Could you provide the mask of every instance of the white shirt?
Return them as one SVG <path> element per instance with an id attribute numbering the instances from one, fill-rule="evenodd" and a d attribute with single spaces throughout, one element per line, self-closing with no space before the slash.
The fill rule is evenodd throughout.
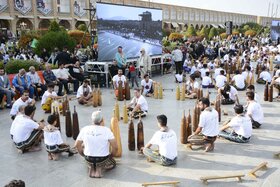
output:
<path id="1" fill-rule="evenodd" d="M 49 97 L 49 96 L 53 96 L 57 97 L 57 93 L 53 91 L 51 94 L 48 90 L 46 91 L 45 91 L 42 97 L 41 104 L 41 105 L 45 104 L 47 100 Z"/>
<path id="2" fill-rule="evenodd" d="M 10 110 L 10 115 L 13 116 L 17 114 L 18 112 L 19 107 L 22 106 L 26 106 L 33 101 L 31 98 L 27 98 L 29 99 L 24 102 L 21 98 L 20 98 L 16 100 L 12 107 L 11 112 Z"/>
<path id="3" fill-rule="evenodd" d="M 70 75 L 67 69 L 66 68 L 60 69 L 62 68 L 59 68 L 56 73 L 57 78 L 60 79 L 58 78 L 64 79 L 68 79 Z"/>
<path id="4" fill-rule="evenodd" d="M 215 79 L 219 74 L 220 76 L 220 71 L 223 70 L 220 66 L 219 68 L 215 69 Z"/>
<path id="5" fill-rule="evenodd" d="M 261 124 L 263 123 L 263 120 L 264 116 L 263 111 L 260 104 L 254 101 L 253 102 L 251 101 L 248 106 L 247 109 L 247 115 L 251 114 L 250 115 L 252 116 L 253 120 L 254 120 Z"/>
<path id="6" fill-rule="evenodd" d="M 251 137 L 252 133 L 252 125 L 251 121 L 249 117 L 245 115 L 246 116 L 236 116 L 232 118 L 228 125 L 239 135 L 241 135 L 246 138 L 247 138 Z"/>
<path id="7" fill-rule="evenodd" d="M 125 83 L 126 79 L 124 75 L 119 76 L 118 74 L 113 77 L 113 82 L 116 82 L 116 86 L 118 89 L 119 83 L 117 82 L 122 81 L 122 87 L 125 87 Z"/>
<path id="8" fill-rule="evenodd" d="M 147 94 L 150 90 L 152 86 L 153 82 L 153 80 L 151 79 L 148 80 L 148 84 L 144 78 L 142 81 L 141 79 L 141 85 L 144 89 L 143 90 L 143 94 Z"/>
<path id="9" fill-rule="evenodd" d="M 143 111 L 148 111 L 148 104 L 144 96 L 142 94 L 138 99 L 135 97 L 132 99 L 131 104 L 135 106 L 134 107 L 139 104 L 140 106 L 141 111 L 145 112 Z"/>
<path id="10" fill-rule="evenodd" d="M 266 71 L 264 71 L 260 73 L 260 79 L 261 77 L 264 81 L 271 82 L 272 79 L 270 73 Z"/>
<path id="11" fill-rule="evenodd" d="M 211 78 L 207 76 L 204 76 L 202 79 L 202 85 L 205 86 L 209 86 L 212 82 Z"/>
<path id="12" fill-rule="evenodd" d="M 206 72 L 209 72 L 209 69 L 207 68 L 202 68 L 201 70 L 200 68 L 201 76 L 202 77 L 206 76 Z"/>
<path id="13" fill-rule="evenodd" d="M 218 113 L 214 108 L 210 107 L 207 107 L 201 114 L 199 120 L 199 127 L 203 128 L 202 129 L 202 132 L 201 132 L 203 135 L 213 137 L 218 135 L 219 133 L 219 124 Z"/>
<path id="14" fill-rule="evenodd" d="M 13 139 L 15 143 L 19 143 L 24 141 L 28 139 L 29 138 L 31 134 L 34 129 L 38 129 L 39 125 L 40 124 L 38 124 L 28 117 L 25 116 L 18 120 L 18 123 L 14 125 L 13 130 Z"/>
<path id="15" fill-rule="evenodd" d="M 160 155 L 172 160 L 176 158 L 177 156 L 177 138 L 176 133 L 172 130 L 170 129 L 166 132 L 158 131 L 154 134 L 152 138 L 149 142 L 149 144 L 156 145 L 159 147 L 159 153 Z"/>
<path id="16" fill-rule="evenodd" d="M 219 89 L 220 88 L 224 86 L 226 81 L 227 81 L 227 78 L 223 75 L 218 75 L 215 80 L 216 80 L 216 85 Z"/>
<path id="17" fill-rule="evenodd" d="M 183 75 L 181 74 L 175 74 L 175 77 L 177 81 L 181 83 L 183 80 Z"/>
<path id="18" fill-rule="evenodd" d="M 235 87 L 231 86 L 230 85 L 231 88 L 229 93 L 229 97 L 230 99 L 235 101 L 236 100 L 236 96 L 238 93 L 237 89 Z"/>
<path id="19" fill-rule="evenodd" d="M 183 54 L 181 50 L 180 49 L 176 49 L 172 51 L 173 59 L 175 62 L 180 61 L 182 61 L 183 57 Z"/>
<path id="20" fill-rule="evenodd" d="M 30 78 L 32 84 L 39 83 L 41 84 L 41 80 L 37 72 L 36 71 L 33 75 L 31 72 L 28 72 L 27 74 Z"/>
<path id="21" fill-rule="evenodd" d="M 82 84 L 78 89 L 77 92 L 77 96 L 75 97 L 80 98 L 82 95 L 83 97 L 84 92 L 84 88 Z M 87 94 L 91 94 L 92 90 L 90 86 L 88 84 L 87 89 L 88 91 L 89 89 L 89 93 Z M 86 88 L 85 89 L 86 91 Z"/>
<path id="22" fill-rule="evenodd" d="M 198 70 L 198 68 L 194 66 L 192 66 L 190 74 L 192 74 Z"/>
<path id="23" fill-rule="evenodd" d="M 59 130 L 55 130 L 51 132 L 47 131 L 44 131 L 44 143 L 49 146 L 59 145 L 63 143 L 63 142 L 60 131 Z"/>
<path id="24" fill-rule="evenodd" d="M 238 75 L 234 75 L 232 79 L 235 83 L 235 84 L 239 89 L 243 89 L 245 86 L 245 80 L 244 76 L 240 75 L 242 74 L 236 74 Z"/>
<path id="25" fill-rule="evenodd" d="M 280 77 L 280 69 L 278 69 L 275 74 L 275 76 Z"/>
<path id="26" fill-rule="evenodd" d="M 243 73 L 242 71 L 242 76 L 243 76 L 246 81 L 247 79 L 248 74 L 249 76 L 250 81 L 253 75 L 252 72 L 244 71 Z"/>
<path id="27" fill-rule="evenodd" d="M 12 123 L 10 130 L 10 134 L 13 135 L 14 134 L 14 130 L 16 125 L 21 125 L 21 119 L 22 119 L 24 115 L 20 113 L 18 114 L 17 115 Z"/>
<path id="28" fill-rule="evenodd" d="M 82 128 L 76 140 L 83 141 L 84 147 L 84 154 L 87 156 L 102 157 L 107 156 L 110 154 L 109 149 L 110 145 L 109 140 L 113 140 L 115 138 L 112 132 L 109 128 L 102 126 L 94 125 L 90 125 Z"/>

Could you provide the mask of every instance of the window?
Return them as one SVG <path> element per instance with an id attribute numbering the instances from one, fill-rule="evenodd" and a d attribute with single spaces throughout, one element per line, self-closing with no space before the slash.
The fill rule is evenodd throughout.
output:
<path id="1" fill-rule="evenodd" d="M 70 0 L 57 0 L 58 12 L 65 13 L 70 13 Z"/>

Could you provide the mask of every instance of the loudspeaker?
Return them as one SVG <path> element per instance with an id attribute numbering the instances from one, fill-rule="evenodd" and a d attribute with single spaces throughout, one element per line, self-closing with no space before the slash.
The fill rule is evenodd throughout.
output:
<path id="1" fill-rule="evenodd" d="M 231 35 L 232 33 L 233 22 L 232 21 L 228 21 L 224 24 L 226 25 L 226 33 L 227 35 Z"/>
<path id="2" fill-rule="evenodd" d="M 95 85 L 97 87 L 99 84 L 101 88 L 102 87 L 106 87 L 106 74 L 104 73 L 93 73 L 95 74 L 91 74 L 89 75 L 92 85 Z"/>

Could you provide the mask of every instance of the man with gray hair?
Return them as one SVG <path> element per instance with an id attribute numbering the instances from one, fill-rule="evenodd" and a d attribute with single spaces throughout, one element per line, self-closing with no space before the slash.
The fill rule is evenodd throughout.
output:
<path id="1" fill-rule="evenodd" d="M 31 83 L 31 85 L 34 89 L 34 93 L 36 97 L 36 100 L 39 100 L 39 97 L 43 95 L 43 94 L 46 90 L 46 87 L 42 82 L 34 66 L 30 66 L 29 68 L 29 72 L 26 74 L 30 77 Z"/>
<path id="2" fill-rule="evenodd" d="M 118 148 L 117 143 L 114 136 L 112 132 L 109 128 L 104 126 L 104 122 L 103 117 L 100 111 L 94 111 L 91 117 L 92 121 L 92 125 L 89 125 L 82 128 L 79 134 L 75 143 L 75 146 L 82 157 L 84 157 L 89 167 L 89 177 L 94 178 L 102 178 L 102 170 L 112 169 L 117 165 L 113 157 L 117 152 Z M 111 146 L 111 152 L 109 151 Z"/>
<path id="3" fill-rule="evenodd" d="M 138 67 L 141 75 L 141 79 L 144 79 L 144 75 L 147 74 L 151 75 L 151 59 L 150 57 L 146 52 L 144 48 L 141 48 L 140 52 L 141 54 L 138 60 Z"/>
<path id="4" fill-rule="evenodd" d="M 24 90 L 28 90 L 29 92 L 30 99 L 31 98 L 33 98 L 34 93 L 34 89 L 31 85 L 31 81 L 29 76 L 26 73 L 25 69 L 21 68 L 23 69 L 20 69 L 18 74 L 14 76 L 13 80 L 12 81 L 13 86 L 17 89 L 16 90 L 20 92 L 20 95 L 22 95 L 24 91 Z"/>

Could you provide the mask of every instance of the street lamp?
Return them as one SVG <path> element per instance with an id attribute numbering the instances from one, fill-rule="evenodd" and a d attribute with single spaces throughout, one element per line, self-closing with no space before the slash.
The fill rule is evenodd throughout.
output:
<path id="1" fill-rule="evenodd" d="M 27 25 L 25 22 L 22 22 L 18 25 L 20 25 L 21 30 L 25 30 Z"/>

